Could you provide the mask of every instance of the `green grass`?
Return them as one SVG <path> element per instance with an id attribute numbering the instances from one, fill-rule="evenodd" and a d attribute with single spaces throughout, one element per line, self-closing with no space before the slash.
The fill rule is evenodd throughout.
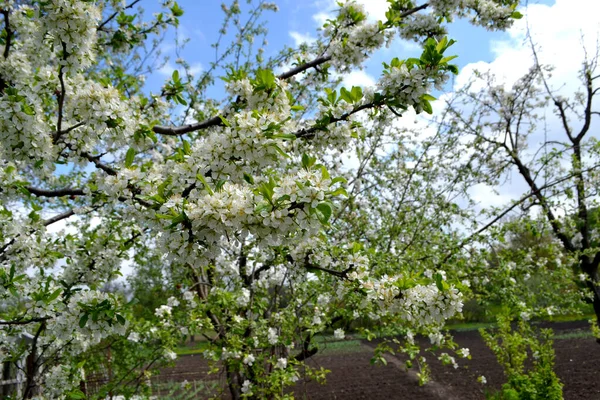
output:
<path id="1" fill-rule="evenodd" d="M 313 341 L 319 348 L 319 354 L 328 353 L 348 353 L 361 351 L 361 346 L 360 339 L 363 339 L 359 333 L 353 333 L 351 338 L 345 340 L 341 340 L 334 339 L 333 335 L 318 335 L 314 337 Z M 497 325 L 492 322 L 461 322 L 446 325 L 446 328 L 452 331 L 460 332 L 477 330 L 482 328 L 486 329 L 493 328 Z M 176 354 L 180 356 L 186 355 L 201 354 L 208 348 L 208 342 L 205 339 L 197 340 L 194 346 L 181 346 L 175 350 Z M 553 322 L 568 322 L 586 320 L 595 318 L 595 314 L 577 315 L 558 315 L 544 321 Z M 591 331 L 585 331 L 571 332 L 555 335 L 554 339 L 588 338 L 593 336 Z M 533 321 L 534 324 L 539 321 Z"/>
<path id="2" fill-rule="evenodd" d="M 195 345 L 191 347 L 189 346 L 181 346 L 176 349 L 175 348 L 175 353 L 180 356 L 185 355 L 200 354 L 204 352 L 204 351 L 208 349 L 208 343 L 205 339 L 201 341 L 196 341 Z"/>
<path id="3" fill-rule="evenodd" d="M 363 350 L 361 346 L 361 341 L 356 339 L 348 339 L 348 340 L 324 342 L 319 343 L 319 352 L 316 354 L 348 353 L 357 352 Z"/>
<path id="4" fill-rule="evenodd" d="M 595 314 L 577 314 L 575 315 L 559 315 L 555 316 L 550 319 L 549 319 L 545 321 L 558 322 L 569 322 L 586 320 L 595 319 Z"/>
<path id="5" fill-rule="evenodd" d="M 461 323 L 454 323 L 446 325 L 446 328 L 452 331 L 469 331 L 481 329 L 493 328 L 497 325 L 493 322 L 465 322 Z M 548 319 L 531 321 L 534 325 L 539 322 L 565 322 L 584 321 L 589 320 L 595 318 L 595 314 L 576 314 L 574 315 L 558 315 Z"/>
<path id="6" fill-rule="evenodd" d="M 318 346 L 319 350 L 318 354 L 327 353 L 341 353 L 352 352 L 361 350 L 361 344 L 359 339 L 354 339 L 340 340 L 334 339 L 332 335 L 316 335 L 313 340 L 314 344 Z M 178 356 L 201 354 L 208 348 L 208 342 L 205 340 L 196 341 L 195 346 L 181 346 L 174 350 Z"/>
<path id="7" fill-rule="evenodd" d="M 578 331 L 572 331 L 554 335 L 553 338 L 554 340 L 569 339 L 579 339 L 592 338 L 594 337 L 593 333 L 589 330 L 580 330 Z"/>
<path id="8" fill-rule="evenodd" d="M 456 323 L 447 325 L 446 328 L 452 331 L 457 331 L 459 332 L 464 331 L 468 331 L 477 330 L 482 328 L 486 329 L 495 327 L 497 323 L 487 322 L 465 322 L 463 323 Z"/>

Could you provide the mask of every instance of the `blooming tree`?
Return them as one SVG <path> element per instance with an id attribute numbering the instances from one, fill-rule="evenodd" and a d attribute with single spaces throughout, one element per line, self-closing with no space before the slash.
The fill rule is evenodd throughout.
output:
<path id="1" fill-rule="evenodd" d="M 359 316 L 401 326 L 410 331 L 430 334 L 436 345 L 444 340 L 439 332 L 445 320 L 461 311 L 462 297 L 457 284 L 440 272 L 402 266 L 380 246 L 344 231 L 352 215 L 341 212 L 348 203 L 356 204 L 357 179 L 348 191 L 348 173 L 338 157 L 375 141 L 387 131 L 380 129 L 408 108 L 431 113 L 432 87 L 441 88 L 455 68 L 447 51 L 453 42 L 445 38 L 444 23 L 459 15 L 489 29 L 504 29 L 519 15 L 513 0 L 437 0 L 419 4 L 402 0 L 391 1 L 385 21 L 370 22 L 362 6 L 354 1 L 341 3 L 337 15 L 327 22 L 316 45 L 283 52 L 280 59 L 239 62 L 247 53 L 241 29 L 251 36 L 265 33 L 254 17 L 276 6 L 259 0 L 250 13 L 252 23 L 241 27 L 238 2 L 224 8 L 226 20 L 241 28 L 239 40 L 223 51 L 208 73 L 195 80 L 184 60 L 158 93 L 143 91 L 143 72 L 159 46 L 151 38 L 177 23 L 183 12 L 174 1 L 163 1 L 165 11 L 147 22 L 129 11 L 139 2 L 66 0 L 0 2 L 4 23 L 0 64 L 0 173 L 3 183 L 0 193 L 0 298 L 0 362 L 29 357 L 23 398 L 82 398 L 86 352 L 108 339 L 121 338 L 131 356 L 151 349 L 120 378 L 109 383 L 111 394 L 136 392 L 143 384 L 135 376 L 159 360 L 176 358 L 172 346 L 188 334 L 206 334 L 210 345 L 204 356 L 224 369 L 232 398 L 277 396 L 298 378 L 302 367 L 309 376 L 322 377 L 324 372 L 309 369 L 303 362 L 317 352 L 312 336 L 327 329 L 335 329 L 335 337 L 344 338 L 343 326 Z M 156 322 L 134 321 L 122 298 L 100 289 L 118 275 L 124 261 L 130 259 L 136 264 L 157 263 L 167 266 L 179 287 L 177 293 L 155 311 Z M 376 87 L 338 88 L 339 76 L 361 66 L 370 55 L 397 35 L 423 44 L 422 57 L 388 62 Z M 228 102 L 220 103 L 205 96 L 214 72 L 222 68 Z M 297 66 L 276 75 L 274 67 L 293 61 Z M 24 332 L 32 334 L 32 342 L 22 341 Z"/>
<path id="2" fill-rule="evenodd" d="M 488 222 L 475 233 L 482 233 L 510 214 L 519 215 L 519 219 L 490 230 L 494 268 L 485 260 L 473 267 L 473 273 L 485 278 L 478 284 L 488 300 L 496 299 L 514 305 L 527 320 L 534 313 L 548 316 L 560 311 L 574 311 L 582 302 L 591 303 L 600 325 L 600 262 L 597 209 L 598 161 L 598 138 L 593 135 L 594 116 L 598 114 L 594 102 L 598 92 L 597 56 L 585 55 L 579 75 L 580 86 L 572 94 L 558 89 L 552 77 L 552 68 L 539 63 L 537 47 L 532 42 L 533 64 L 527 73 L 512 84 L 501 83 L 492 73 L 479 73 L 471 83 L 461 90 L 448 109 L 447 119 L 443 123 L 448 134 L 469 137 L 470 169 L 479 171 L 482 182 L 495 187 L 511 172 L 522 179 L 526 189 L 516 200 L 507 205 L 488 210 Z M 554 121 L 546 115 L 554 113 Z M 546 129 L 551 125 L 558 129 Z"/>

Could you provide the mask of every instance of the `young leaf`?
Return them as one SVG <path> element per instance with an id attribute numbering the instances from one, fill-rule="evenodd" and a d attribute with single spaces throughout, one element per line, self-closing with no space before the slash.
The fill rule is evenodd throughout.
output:
<path id="1" fill-rule="evenodd" d="M 125 159 L 125 167 L 129 168 L 130 167 L 132 166 L 135 156 L 135 150 L 132 148 L 131 148 L 127 151 Z"/>

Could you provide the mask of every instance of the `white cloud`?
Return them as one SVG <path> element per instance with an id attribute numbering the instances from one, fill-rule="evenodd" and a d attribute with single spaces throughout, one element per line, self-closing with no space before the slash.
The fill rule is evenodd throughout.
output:
<path id="1" fill-rule="evenodd" d="M 303 34 L 296 31 L 291 31 L 289 33 L 293 40 L 296 47 L 303 43 L 311 44 L 316 41 L 316 38 L 307 33 L 308 34 Z"/>
<path id="2" fill-rule="evenodd" d="M 171 62 L 166 62 L 161 68 L 157 70 L 158 73 L 165 76 L 171 76 L 175 69 L 175 68 Z"/>
<path id="3" fill-rule="evenodd" d="M 552 5 L 532 4 L 519 10 L 526 16 L 515 23 L 502 40 L 491 41 L 490 46 L 494 59 L 490 62 L 479 61 L 465 66 L 455 80 L 454 89 L 458 90 L 472 80 L 475 71 L 490 72 L 496 77 L 496 82 L 509 87 L 527 72 L 534 62 L 531 45 L 526 33 L 528 25 L 541 64 L 555 66 L 549 82 L 552 88 L 558 89 L 561 94 L 572 96 L 581 85 L 578 77 L 585 55 L 584 46 L 589 57 L 593 57 L 597 51 L 598 35 L 600 31 L 600 22 L 595 11 L 598 7 L 598 0 L 558 0 Z M 512 199 L 517 199 L 529 189 L 517 171 L 512 171 L 508 181 L 497 188 L 499 195 L 493 194 L 492 188 L 481 185 L 471 188 L 470 193 L 483 207 L 506 205 Z M 553 139 L 558 135 L 564 139 L 560 123 L 551 108 L 539 112 L 546 115 L 548 139 Z M 542 135 L 538 133 L 530 136 L 529 147 L 534 152 L 541 143 Z M 474 90 L 482 89 L 486 83 L 480 80 Z M 451 94 L 445 94 L 442 99 L 450 98 Z M 577 119 L 573 119 L 572 123 L 577 126 Z"/>
<path id="4" fill-rule="evenodd" d="M 196 75 L 202 71 L 203 71 L 203 67 L 201 63 L 195 63 L 190 66 L 190 70 L 189 71 L 192 75 Z"/>
<path id="5" fill-rule="evenodd" d="M 314 4 L 319 11 L 313 15 L 313 19 L 318 26 L 322 26 L 327 20 L 333 18 L 337 9 L 339 9 L 338 0 L 317 0 Z M 356 0 L 357 3 L 363 5 L 370 21 L 380 20 L 385 21 L 385 14 L 389 7 L 389 4 L 387 0 Z"/>
<path id="6" fill-rule="evenodd" d="M 324 25 L 327 20 L 332 18 L 332 13 L 323 11 L 315 14 L 312 17 L 316 24 L 320 27 Z"/>
<path id="7" fill-rule="evenodd" d="M 370 20 L 380 20 L 385 21 L 386 19 L 385 14 L 389 7 L 390 3 L 386 0 L 357 0 L 358 3 L 362 4 L 365 8 L 365 10 L 368 14 Z"/>
<path id="8" fill-rule="evenodd" d="M 165 76 L 171 76 L 176 69 L 180 70 L 180 75 L 182 72 L 182 68 L 174 66 L 169 60 L 161 68 L 157 70 L 158 73 Z M 191 65 L 190 64 L 189 72 L 195 76 L 204 69 L 201 63 L 196 63 Z"/>
<path id="9" fill-rule="evenodd" d="M 531 47 L 526 36 L 528 24 L 541 63 L 555 66 L 553 81 L 568 85 L 567 91 L 578 84 L 577 75 L 584 58 L 584 45 L 590 55 L 595 54 L 600 26 L 600 22 L 596 12 L 590 11 L 598 8 L 598 0 L 557 0 L 555 4 L 551 6 L 539 4 L 532 4 L 520 11 L 526 16 L 515 22 L 514 26 L 508 30 L 506 39 L 491 41 L 491 50 L 494 55 L 494 59 L 491 63 L 480 62 L 467 65 L 461 72 L 456 81 L 458 87 L 466 83 L 476 69 L 483 71 L 489 70 L 506 83 L 511 84 L 524 74 L 533 63 Z M 587 9 L 591 12 L 581 12 Z"/>
<path id="10" fill-rule="evenodd" d="M 363 70 L 355 70 L 343 76 L 343 86 L 349 88 L 353 86 L 358 86 L 362 87 L 369 86 L 374 86 L 376 82 L 374 78 Z"/>

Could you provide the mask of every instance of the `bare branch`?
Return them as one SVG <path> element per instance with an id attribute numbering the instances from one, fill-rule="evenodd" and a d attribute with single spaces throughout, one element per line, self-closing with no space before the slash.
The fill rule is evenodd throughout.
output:
<path id="1" fill-rule="evenodd" d="M 117 171 L 109 166 L 100 161 L 101 156 L 93 156 L 90 154 L 86 152 L 81 152 L 80 155 L 85 158 L 89 161 L 95 164 L 96 167 L 102 170 L 108 174 L 112 176 L 116 176 L 117 175 Z"/>
<path id="2" fill-rule="evenodd" d="M 75 215 L 75 213 L 73 209 L 72 209 L 60 214 L 46 220 L 41 223 L 45 226 L 48 226 L 59 221 L 70 217 L 74 215 Z"/>
<path id="3" fill-rule="evenodd" d="M 6 34 L 5 43 L 5 47 L 3 52 L 3 56 L 5 59 L 8 58 L 10 50 L 13 34 L 14 36 L 14 31 L 11 29 L 9 16 L 10 14 L 9 10 L 2 10 L 1 13 L 4 17 L 4 22 Z"/>
<path id="4" fill-rule="evenodd" d="M 75 196 L 81 196 L 85 195 L 84 191 L 81 189 L 67 188 L 51 190 L 46 189 L 42 189 L 30 186 L 27 186 L 26 189 L 31 193 L 37 196 L 42 197 L 52 197 Z"/>
<path id="5" fill-rule="evenodd" d="M 509 207 L 493 218 L 493 219 L 463 240 L 442 259 L 442 261 L 437 265 L 440 266 L 450 259 L 455 253 L 466 245 L 475 237 L 488 229 L 513 210 L 530 198 L 547 189 L 574 178 L 575 174 L 570 174 L 555 180 L 545 185 L 540 187 L 534 192 L 533 191 L 525 195 L 515 202 Z M 600 167 L 600 164 L 597 164 L 581 172 L 589 172 Z M 600 260 L 600 253 L 598 253 L 599 262 Z"/>
<path id="6" fill-rule="evenodd" d="M 0 320 L 0 326 L 3 325 L 24 325 L 39 322 L 45 321 L 50 319 L 50 317 L 36 317 L 38 318 L 22 319 L 18 319 L 10 321 Z"/>
<path id="7" fill-rule="evenodd" d="M 316 67 L 331 60 L 332 56 L 321 56 L 311 61 L 285 72 L 279 75 L 278 78 L 284 80 L 294 76 L 307 70 L 311 68 Z"/>
<path id="8" fill-rule="evenodd" d="M 171 136 L 177 136 L 200 130 L 208 128 L 213 126 L 217 126 L 223 124 L 219 116 L 217 116 L 198 123 L 185 125 L 178 127 L 158 126 L 154 126 L 152 130 L 156 133 Z"/>
<path id="9" fill-rule="evenodd" d="M 109 23 L 118 15 L 120 11 L 116 11 L 112 14 L 97 27 L 97 30 L 101 31 L 105 30 L 105 26 Z M 142 0 L 134 0 L 134 1 L 125 7 L 124 9 L 129 9 L 133 7 L 139 2 Z"/>

